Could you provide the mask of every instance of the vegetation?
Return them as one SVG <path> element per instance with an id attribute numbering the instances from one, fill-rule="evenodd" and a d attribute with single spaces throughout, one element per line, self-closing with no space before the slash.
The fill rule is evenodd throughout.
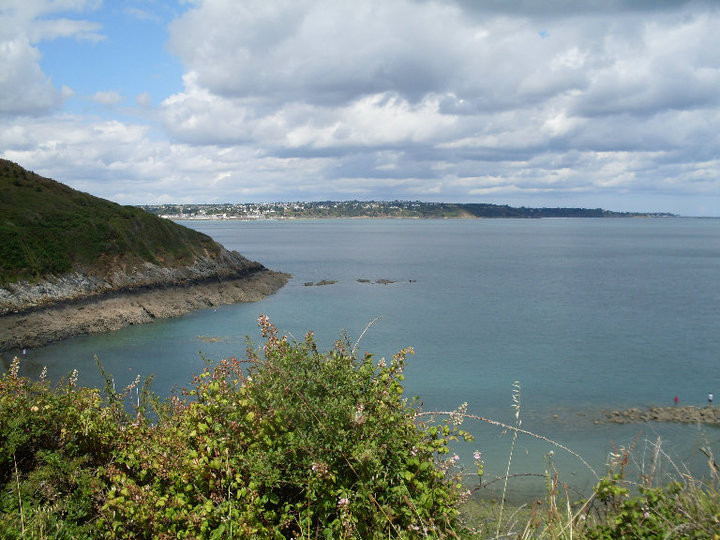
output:
<path id="1" fill-rule="evenodd" d="M 141 207 L 151 213 L 176 219 L 204 219 L 313 218 L 508 218 L 586 217 L 650 217 L 667 216 L 671 214 L 658 214 L 615 212 L 601 209 L 569 208 L 531 208 L 479 203 L 446 203 L 411 201 L 324 201 L 318 202 L 223 204 L 181 204 L 147 205 Z"/>
<path id="2" fill-rule="evenodd" d="M 376 364 L 369 355 L 358 361 L 343 341 L 328 353 L 320 354 L 310 333 L 302 343 L 290 343 L 263 316 L 260 321 L 266 341 L 261 351 L 249 349 L 247 365 L 231 358 L 198 375 L 188 391 L 163 403 L 136 382 L 117 394 L 110 379 L 104 391 L 77 387 L 75 373 L 53 390 L 45 380 L 33 382 L 19 376 L 16 362 L 0 382 L 0 478 L 2 487 L 0 533 L 3 538 L 93 536 L 113 538 L 171 538 L 364 538 L 456 536 L 462 485 L 446 466 L 435 459 L 448 451 L 449 440 L 467 436 L 451 424 L 429 425 L 416 420 L 416 407 L 403 398 L 402 375 L 407 349 L 398 353 L 389 364 Z M 123 399 L 129 395 L 136 399 L 132 413 L 126 412 Z"/>
<path id="3" fill-rule="evenodd" d="M 399 352 L 389 363 L 367 355 L 359 360 L 348 342 L 340 340 L 330 352 L 319 352 L 311 332 L 299 343 L 280 336 L 265 316 L 258 319 L 266 342 L 258 349 L 248 345 L 247 360 L 227 359 L 205 369 L 182 394 L 163 401 L 149 391 L 149 381 L 136 380 L 119 393 L 108 375 L 104 390 L 77 386 L 77 371 L 53 387 L 42 375 L 36 382 L 20 376 L 17 359 L 0 379 L 0 537 L 5 538 L 436 538 L 540 537 L 553 538 L 716 538 L 720 525 L 720 499 L 717 488 L 718 472 L 710 453 L 711 481 L 705 484 L 683 474 L 667 485 L 658 485 L 654 476 L 655 460 L 638 485 L 625 478 L 631 451 L 622 449 L 612 456 L 607 474 L 586 501 L 572 502 L 548 458 L 546 499 L 529 508 L 509 509 L 467 499 L 468 494 L 449 454 L 451 441 L 471 438 L 458 428 L 465 412 L 462 407 L 442 423 L 428 422 L 413 401 L 403 397 L 403 369 L 408 349 Z M 476 454 L 477 474 L 482 478 L 482 459 Z"/>
<path id="4" fill-rule="evenodd" d="M 136 207 L 119 205 L 72 189 L 67 186 L 35 174 L 7 160 L 0 160 L 0 285 L 21 280 L 38 281 L 49 275 L 56 275 L 75 270 L 101 274 L 119 267 L 147 262 L 171 266 L 187 263 L 194 257 L 205 254 L 219 254 L 220 246 L 207 236 L 152 215 Z"/>

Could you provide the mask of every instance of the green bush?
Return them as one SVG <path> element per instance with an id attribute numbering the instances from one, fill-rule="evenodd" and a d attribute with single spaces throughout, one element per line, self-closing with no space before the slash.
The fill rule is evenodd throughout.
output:
<path id="1" fill-rule="evenodd" d="M 402 374 L 408 349 L 401 351 L 388 363 L 374 362 L 370 354 L 358 360 L 342 341 L 327 353 L 319 352 L 311 333 L 300 343 L 281 337 L 265 317 L 259 319 L 266 342 L 260 351 L 248 347 L 248 360 L 226 359 L 198 375 L 185 393 L 162 402 L 144 389 L 142 399 L 136 381 L 121 394 L 113 392 L 110 378 L 104 395 L 97 389 L 77 388 L 72 379 L 53 390 L 46 382 L 32 382 L 17 375 L 17 363 L 0 381 L 0 459 L 2 487 L 0 536 L 88 536 L 114 538 L 289 538 L 319 538 L 456 537 L 459 529 L 457 508 L 463 486 L 444 458 L 450 440 L 468 436 L 451 424 L 429 425 L 419 420 L 414 404 L 403 397 Z M 134 387 L 137 394 L 134 411 L 129 414 L 122 400 Z"/>
<path id="2" fill-rule="evenodd" d="M 596 486 L 595 495 L 602 505 L 603 517 L 590 525 L 584 533 L 588 539 L 651 538 L 696 538 L 717 539 L 720 535 L 720 497 L 717 490 L 690 477 L 686 477 L 684 482 L 673 480 L 663 487 L 638 486 L 636 495 L 632 494 L 628 483 L 624 481 L 621 474 L 615 474 L 611 472 Z"/>
<path id="3" fill-rule="evenodd" d="M 19 363 L 16 358 L 9 371 L 0 378 L 0 507 L 0 538 L 8 538 L 60 536 L 87 537 L 94 528 L 93 523 L 96 519 L 97 499 L 103 489 L 96 478 L 97 468 L 111 459 L 119 425 L 114 417 L 109 414 L 112 409 L 103 404 L 98 389 L 80 388 L 75 386 L 76 372 L 54 389 L 43 379 L 33 382 L 18 376 Z"/>
<path id="4" fill-rule="evenodd" d="M 462 527 L 458 507 L 466 493 L 453 467 L 455 458 L 446 458 L 450 441 L 470 436 L 457 429 L 457 421 L 432 426 L 422 421 L 414 402 L 403 397 L 403 370 L 408 349 L 400 351 L 390 362 L 355 357 L 348 345 L 340 340 L 330 352 L 320 353 L 311 333 L 301 342 L 288 341 L 262 315 L 259 320 L 265 341 L 259 350 L 249 346 L 246 360 L 227 359 L 202 371 L 182 394 L 163 401 L 149 391 L 149 379 L 141 387 L 139 378 L 118 393 L 109 375 L 104 389 L 78 387 L 76 371 L 53 387 L 41 376 L 37 382 L 20 376 L 17 358 L 0 380 L 0 538 L 409 538 L 478 537 L 499 531 L 522 538 L 716 538 L 720 525 L 720 496 L 717 489 L 718 468 L 708 450 L 712 485 L 688 476 L 659 488 L 649 476 L 635 486 L 624 479 L 630 451 L 618 452 L 588 501 L 572 504 L 565 489 L 565 503 L 557 474 L 548 476 L 548 504 L 531 508 L 524 530 L 502 523 L 466 523 L 479 529 L 476 533 Z"/>

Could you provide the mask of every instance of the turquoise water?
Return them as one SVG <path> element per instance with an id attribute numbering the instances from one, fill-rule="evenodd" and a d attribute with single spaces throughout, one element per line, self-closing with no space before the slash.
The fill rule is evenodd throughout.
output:
<path id="1" fill-rule="evenodd" d="M 254 321 L 260 313 L 267 314 L 280 329 L 300 339 L 311 329 L 326 348 L 345 330 L 354 342 L 371 320 L 381 317 L 364 336 L 358 349 L 388 357 L 404 346 L 414 346 L 405 380 L 408 394 L 420 396 L 426 410 L 451 410 L 467 400 L 470 413 L 512 424 L 512 384 L 520 381 L 522 427 L 572 448 L 601 473 L 612 444 L 628 446 L 638 436 L 639 459 L 660 436 L 663 448 L 677 463 L 702 470 L 704 459 L 697 447 L 718 442 L 720 430 L 676 425 L 595 425 L 603 409 L 631 406 L 670 405 L 677 394 L 681 404 L 705 405 L 707 392 L 720 393 L 720 220 L 678 219 L 411 220 L 333 220 L 185 223 L 271 268 L 294 274 L 291 282 L 277 294 L 258 303 L 223 307 L 104 335 L 80 337 L 30 352 L 24 365 L 27 373 L 38 373 L 44 364 L 55 378 L 77 367 L 87 383 L 98 382 L 95 354 L 121 385 L 139 373 L 156 376 L 154 386 L 161 394 L 184 384 L 205 365 L 198 352 L 211 359 L 244 355 L 246 335 L 260 341 Z M 543 472 L 545 455 L 552 449 L 563 479 L 584 490 L 594 479 L 578 459 L 542 440 L 521 435 L 516 446 L 511 472 Z M 481 422 L 468 422 L 465 427 L 477 435 L 475 442 L 458 446 L 458 452 L 468 465 L 475 448 L 483 452 L 488 477 L 504 473 L 512 436 Z M 338 280 L 334 285 L 306 287 L 305 281 Z M 358 279 L 397 281 L 387 285 L 359 283 Z M 527 479 L 514 481 L 517 491 L 529 490 Z M 218 338 L 213 343 L 199 336 Z"/>

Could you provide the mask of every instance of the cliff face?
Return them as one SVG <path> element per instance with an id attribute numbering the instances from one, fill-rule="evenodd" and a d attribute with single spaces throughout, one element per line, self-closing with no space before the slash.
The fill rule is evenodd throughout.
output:
<path id="1" fill-rule="evenodd" d="M 181 285 L 167 285 L 161 288 L 146 288 L 81 298 L 68 303 L 58 303 L 16 313 L 10 313 L 0 317 L 0 351 L 37 347 L 78 335 L 112 331 L 131 325 L 150 323 L 157 319 L 176 317 L 197 309 L 204 309 L 227 304 L 258 301 L 280 289 L 288 281 L 289 275 L 268 270 L 260 270 L 239 279 L 212 280 Z"/>
<path id="2" fill-rule="evenodd" d="M 206 235 L 150 214 L 138 208 L 119 205 L 72 189 L 51 179 L 44 178 L 6 160 L 0 160 L 0 350 L 41 345 L 77 334 L 107 331 L 160 318 L 176 316 L 195 309 L 237 302 L 258 300 L 284 286 L 289 276 L 269 270 L 259 263 L 227 250 Z"/>
<path id="3" fill-rule="evenodd" d="M 125 270 L 119 268 L 105 275 L 91 274 L 77 271 L 57 276 L 48 276 L 42 281 L 33 283 L 25 281 L 8 284 L 0 289 L 0 316 L 54 305 L 74 303 L 120 293 L 133 293 L 151 289 L 179 288 L 211 282 L 216 282 L 240 279 L 267 270 L 262 264 L 247 259 L 238 253 L 222 249 L 217 257 L 198 257 L 189 266 L 173 267 L 163 267 L 147 262 L 137 267 Z"/>

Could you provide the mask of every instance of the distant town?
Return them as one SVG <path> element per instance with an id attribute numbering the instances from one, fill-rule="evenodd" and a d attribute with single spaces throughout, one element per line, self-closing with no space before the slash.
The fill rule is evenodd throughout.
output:
<path id="1" fill-rule="evenodd" d="M 587 217 L 599 218 L 606 217 L 669 217 L 673 214 L 660 213 L 616 212 L 602 209 L 568 208 L 534 208 L 478 203 L 445 203 L 410 201 L 324 201 L 314 202 L 239 203 L 141 205 L 146 211 L 172 220 L 244 220 L 318 218 L 496 218 L 554 218 Z"/>

